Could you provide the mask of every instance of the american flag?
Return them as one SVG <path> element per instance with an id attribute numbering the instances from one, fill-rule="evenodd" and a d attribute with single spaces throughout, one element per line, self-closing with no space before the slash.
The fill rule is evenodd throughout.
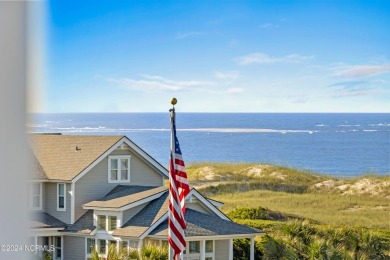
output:
<path id="1" fill-rule="evenodd" d="M 173 259 L 180 259 L 180 253 L 185 250 L 186 246 L 184 230 L 186 229 L 186 223 L 184 218 L 185 212 L 185 199 L 190 190 L 189 188 L 185 166 L 176 133 L 175 118 L 175 112 L 173 108 L 171 111 L 171 144 L 169 180 L 170 181 L 169 194 L 169 206 L 168 229 L 168 241 L 174 252 Z"/>

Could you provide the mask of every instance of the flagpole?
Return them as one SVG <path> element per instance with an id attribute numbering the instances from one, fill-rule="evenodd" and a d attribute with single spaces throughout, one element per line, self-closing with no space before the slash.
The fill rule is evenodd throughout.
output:
<path id="1" fill-rule="evenodd" d="M 172 130 L 173 132 L 172 126 L 173 122 L 171 121 L 175 120 L 175 109 L 174 105 L 177 103 L 177 99 L 176 98 L 172 98 L 170 102 L 172 104 L 172 108 L 169 110 L 170 114 L 171 133 L 171 134 L 172 135 Z M 169 247 L 169 249 L 168 254 L 169 252 L 168 258 L 169 260 L 173 260 L 174 252 L 172 247 L 170 243 L 168 243 Z M 171 176 L 168 177 L 171 178 Z M 172 140 L 172 137 L 171 135 L 171 137 Z M 172 150 L 172 147 L 171 148 Z"/>
<path id="2" fill-rule="evenodd" d="M 178 102 L 176 98 L 172 98 L 170 103 L 174 106 L 170 109 L 171 125 L 171 150 L 170 157 L 169 184 L 170 182 L 169 191 L 168 223 L 168 241 L 170 246 L 169 255 L 170 253 L 169 260 L 183 260 L 183 252 L 186 247 L 185 235 L 186 223 L 184 215 L 186 210 L 185 203 L 186 196 L 190 193 L 190 189 L 186 172 L 184 160 L 176 134 L 175 113 L 174 105 Z"/>

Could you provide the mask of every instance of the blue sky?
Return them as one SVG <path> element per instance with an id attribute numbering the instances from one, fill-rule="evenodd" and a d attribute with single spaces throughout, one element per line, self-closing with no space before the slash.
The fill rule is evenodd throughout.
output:
<path id="1" fill-rule="evenodd" d="M 177 111 L 186 112 L 390 112 L 390 1 L 144 1 L 48 1 L 46 8 L 46 25 L 43 70 L 43 95 L 36 110 L 43 112 L 165 112 L 170 108 L 169 99 L 174 96 L 178 99 Z"/>

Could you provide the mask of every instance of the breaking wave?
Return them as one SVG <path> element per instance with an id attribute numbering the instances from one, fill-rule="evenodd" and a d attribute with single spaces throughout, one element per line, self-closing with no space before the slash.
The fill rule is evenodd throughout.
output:
<path id="1" fill-rule="evenodd" d="M 101 126 L 97 127 L 50 127 L 46 127 L 45 132 L 53 131 L 55 132 L 80 133 L 99 133 L 97 132 L 105 133 L 114 132 L 144 132 L 148 131 L 155 132 L 168 132 L 171 130 L 168 128 L 109 128 Z M 179 129 L 178 127 L 177 132 L 196 132 L 219 133 L 280 133 L 284 134 L 289 133 L 306 133 L 311 134 L 319 132 L 314 130 L 282 130 L 274 129 L 252 128 L 187 128 Z M 38 128 L 40 126 L 34 126 Z"/>

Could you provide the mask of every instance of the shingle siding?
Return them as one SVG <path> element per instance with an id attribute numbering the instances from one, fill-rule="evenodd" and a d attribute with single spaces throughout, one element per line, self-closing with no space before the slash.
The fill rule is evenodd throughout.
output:
<path id="1" fill-rule="evenodd" d="M 106 157 L 75 183 L 75 221 L 87 211 L 82 208 L 83 204 L 99 199 L 104 196 L 119 184 L 112 183 L 108 183 L 108 158 Z M 132 152 L 128 149 L 123 150 L 117 149 L 109 155 L 131 155 L 130 164 L 130 183 L 121 183 L 121 185 L 159 186 L 162 186 L 162 176 L 153 169 Z"/>
<path id="2" fill-rule="evenodd" d="M 229 259 L 229 239 L 225 239 L 227 240 L 215 240 L 215 260 L 225 260 Z"/>
<path id="3" fill-rule="evenodd" d="M 85 237 L 65 236 L 64 237 L 64 242 L 63 246 L 64 246 L 63 250 L 64 254 L 64 260 L 66 260 L 85 259 Z"/>
<path id="4" fill-rule="evenodd" d="M 69 193 L 71 189 L 71 185 L 70 183 L 66 183 L 66 210 L 64 211 L 57 211 L 57 183 L 45 183 L 42 185 L 46 187 L 43 188 L 43 204 L 45 211 L 54 217 L 65 223 L 70 224 L 71 195 Z"/>

